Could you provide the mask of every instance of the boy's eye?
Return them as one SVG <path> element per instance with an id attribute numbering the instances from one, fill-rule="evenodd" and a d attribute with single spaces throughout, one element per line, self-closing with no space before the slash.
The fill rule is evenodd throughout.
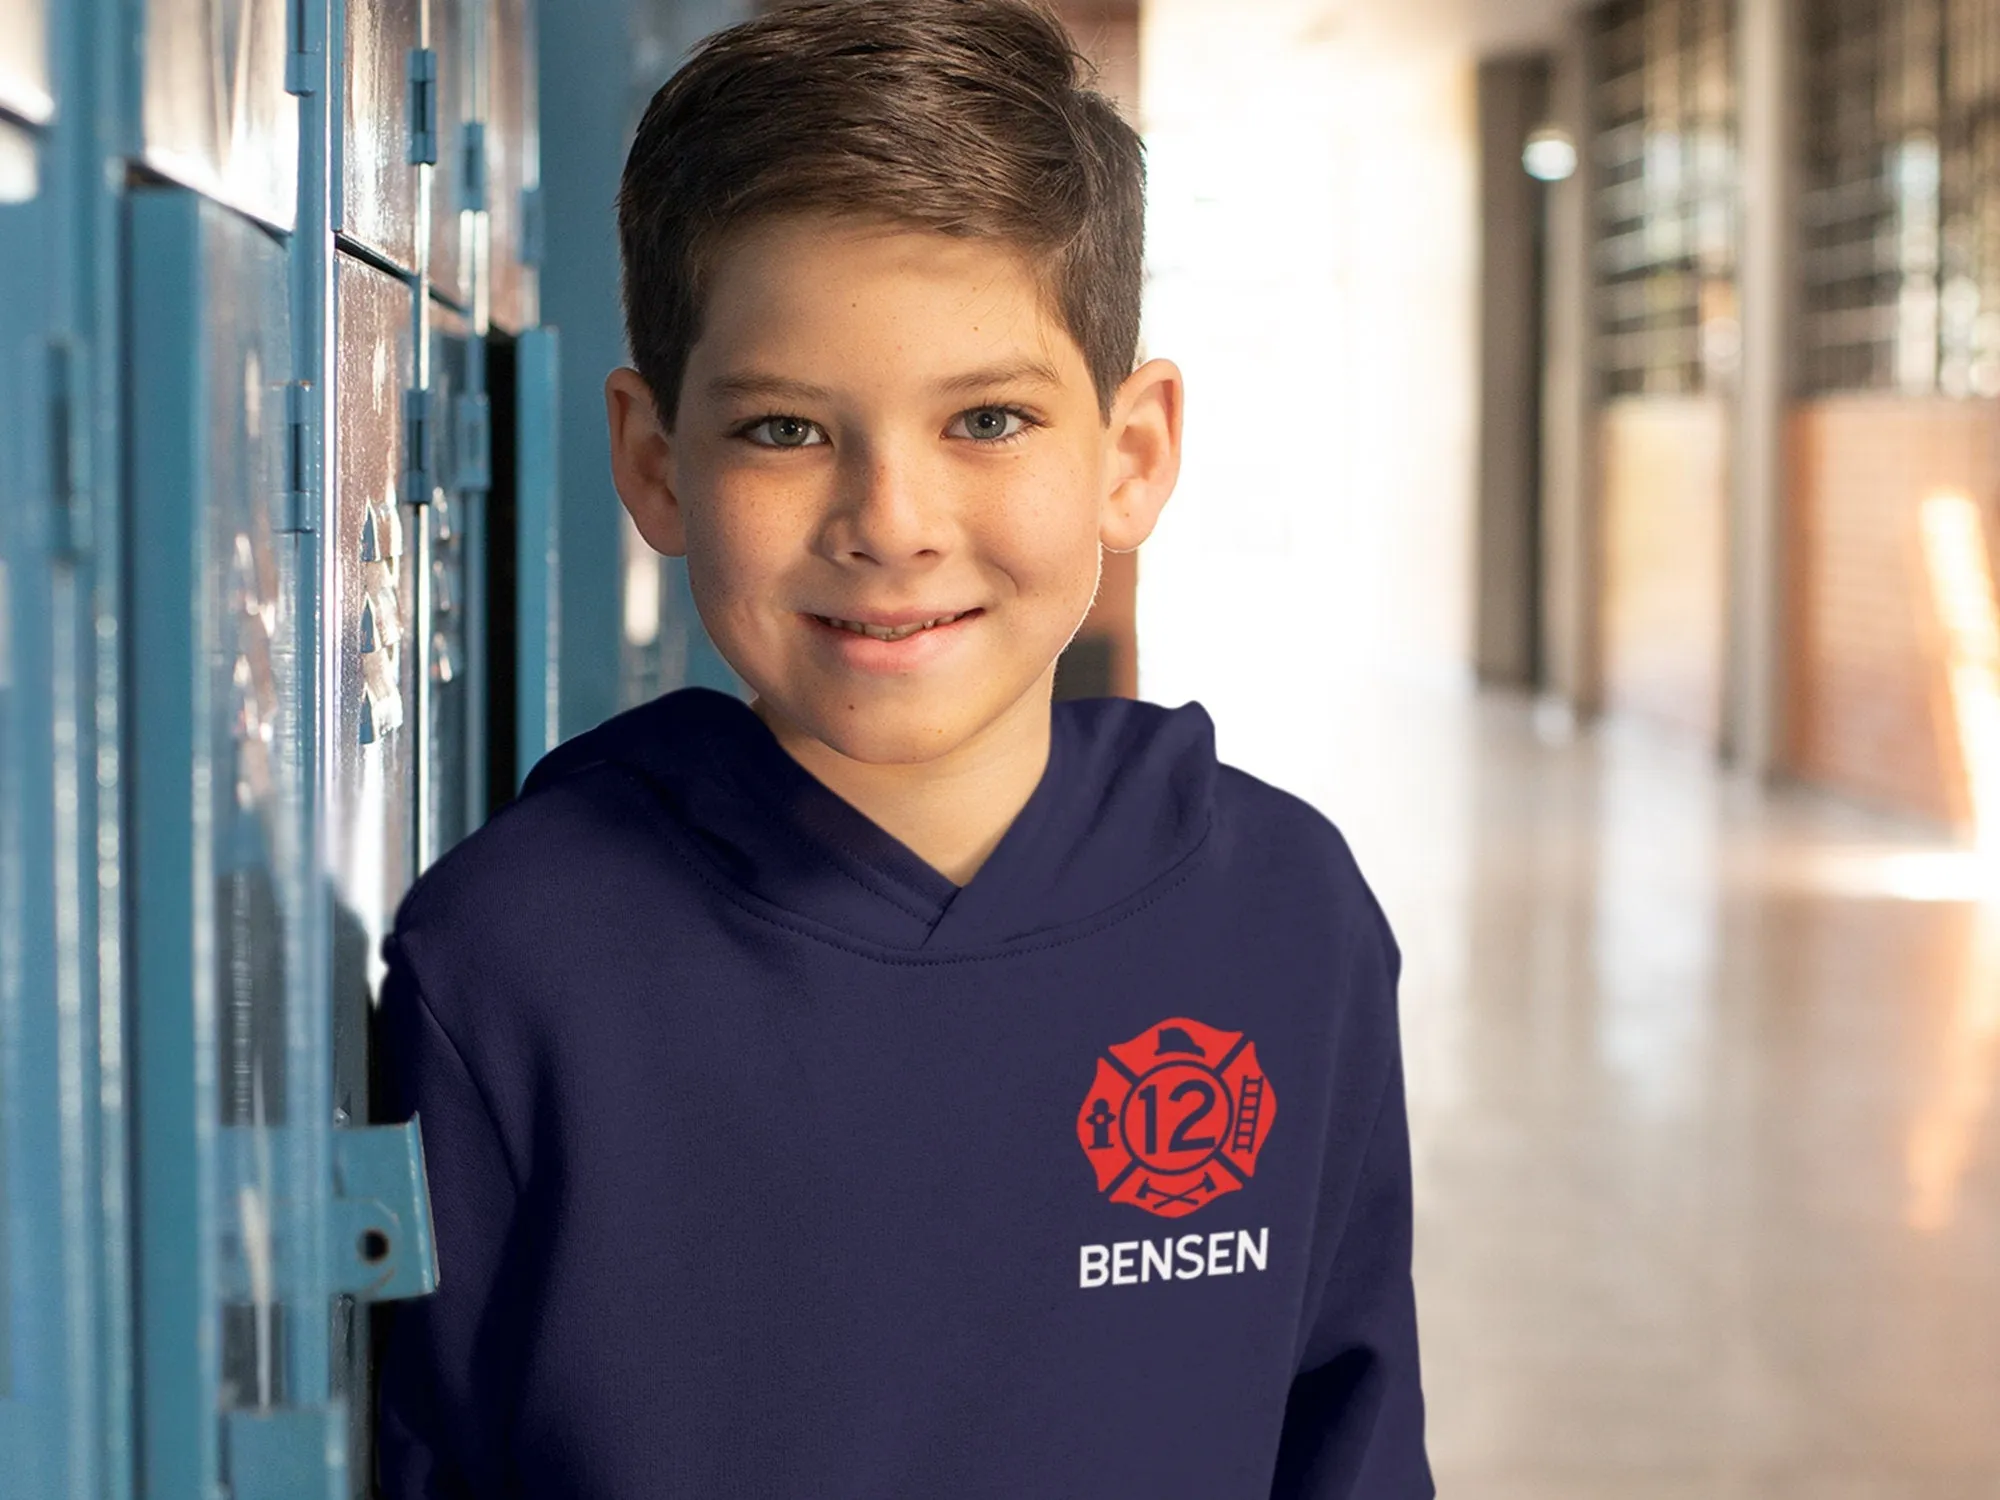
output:
<path id="1" fill-rule="evenodd" d="M 804 419 L 788 416 L 774 416 L 761 419 L 742 430 L 742 435 L 760 446 L 783 448 L 796 448 L 820 445 L 827 441 L 824 433 L 813 423 Z"/>
<path id="2" fill-rule="evenodd" d="M 999 441 L 1018 436 L 1030 423 L 1023 413 L 1007 407 L 980 407 L 961 413 L 947 430 L 947 435 L 968 437 L 977 441 Z"/>

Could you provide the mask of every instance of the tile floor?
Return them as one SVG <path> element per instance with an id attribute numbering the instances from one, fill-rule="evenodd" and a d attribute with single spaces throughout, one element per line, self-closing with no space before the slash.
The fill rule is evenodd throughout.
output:
<path id="1" fill-rule="evenodd" d="M 2000 1488 L 2000 888 L 1942 837 L 1799 790 L 1766 793 L 1717 771 L 1699 750 L 1630 726 L 1567 737 L 1516 699 L 1405 698 L 1333 717 L 1332 754 L 1286 778 L 1342 824 L 1390 913 L 1406 956 L 1403 1007 L 1417 1194 L 1417 1277 L 1434 1463 L 1445 1500 L 1994 1500 Z"/>

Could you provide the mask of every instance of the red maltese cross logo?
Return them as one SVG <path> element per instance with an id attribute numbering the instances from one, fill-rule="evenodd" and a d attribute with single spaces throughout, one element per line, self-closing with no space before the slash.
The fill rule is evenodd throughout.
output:
<path id="1" fill-rule="evenodd" d="M 1078 1139 L 1096 1175 L 1099 1192 L 1168 1219 L 1184 1216 L 1249 1182 L 1275 1115 L 1275 1096 L 1247 1037 L 1185 1018 L 1170 1018 L 1111 1048 L 1098 1059 L 1096 1076 L 1077 1118 Z"/>

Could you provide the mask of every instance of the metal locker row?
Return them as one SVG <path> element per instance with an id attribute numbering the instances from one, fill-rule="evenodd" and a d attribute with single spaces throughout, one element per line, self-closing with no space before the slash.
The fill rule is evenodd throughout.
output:
<path id="1" fill-rule="evenodd" d="M 8 0 L 0 21 L 0 695 L 0 1490 L 90 1500 L 366 1496 L 370 1483 L 368 1303 L 423 1292 L 433 1275 L 417 1132 L 371 1120 L 369 1034 L 384 934 L 410 882 L 510 793 L 554 719 L 554 442 L 553 333 L 536 327 L 534 57 L 527 0 Z"/>
<path id="2" fill-rule="evenodd" d="M 114 470 L 102 448 L 117 433 L 116 366 L 109 335 L 118 297 L 102 248 L 111 195 L 80 126 L 108 84 L 100 35 L 74 5 L 15 0 L 0 8 L 0 510 L 0 1484 L 8 1494 L 93 1495 L 128 1494 L 130 1442 L 127 1184 L 119 926 L 118 563 Z"/>
<path id="3" fill-rule="evenodd" d="M 285 247 L 263 226 L 189 191 L 155 188 L 131 198 L 131 368 L 149 396 L 133 404 L 130 625 L 134 635 L 131 791 L 134 808 L 132 958 L 143 979 L 134 1016 L 142 1253 L 136 1290 L 141 1348 L 143 1493 L 204 1494 L 233 1478 L 231 1427 L 275 1410 L 322 1405 L 325 1336 L 314 1310 L 339 1272 L 327 1263 L 326 1201 L 316 1192 L 331 1146 L 325 1079 L 311 1036 L 323 1020 L 306 953 L 311 883 L 299 849 L 310 731 L 297 710 L 313 679 L 298 579 L 311 574 L 314 539 L 283 512 L 290 436 L 284 399 L 292 366 Z"/>
<path id="4" fill-rule="evenodd" d="M 344 78 L 340 129 L 335 139 L 336 227 L 344 242 L 406 274 L 426 277 L 435 296 L 478 323 L 517 333 L 536 321 L 535 260 L 539 185 L 530 4 L 521 0 L 352 0 L 344 6 L 338 41 Z"/>

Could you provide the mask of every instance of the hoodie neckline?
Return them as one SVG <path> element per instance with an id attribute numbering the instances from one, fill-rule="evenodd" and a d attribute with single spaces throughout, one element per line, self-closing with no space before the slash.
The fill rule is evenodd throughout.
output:
<path id="1" fill-rule="evenodd" d="M 637 774 L 669 809 L 676 833 L 731 882 L 758 900 L 849 937 L 898 949 L 943 953 L 990 947 L 1097 914 L 1144 888 L 1199 845 L 1209 828 L 1215 768 L 1212 723 L 1197 702 L 1176 709 L 1125 699 L 1066 700 L 1052 704 L 1049 757 L 1035 788 L 972 879 L 960 887 L 795 760 L 745 700 L 711 688 L 686 686 L 621 715 L 550 753 L 530 777 L 523 796 L 586 764 L 609 760 Z"/>

